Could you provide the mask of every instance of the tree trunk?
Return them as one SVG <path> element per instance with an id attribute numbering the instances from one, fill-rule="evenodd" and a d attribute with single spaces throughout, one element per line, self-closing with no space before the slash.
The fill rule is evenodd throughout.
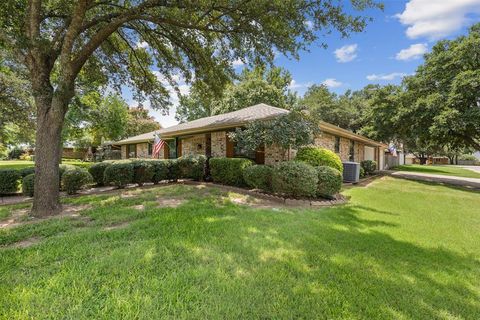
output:
<path id="1" fill-rule="evenodd" d="M 35 149 L 35 171 L 34 198 L 32 210 L 32 215 L 38 217 L 57 214 L 62 209 L 59 200 L 59 165 L 61 150 L 61 134 L 64 118 L 64 104 L 57 99 L 46 98 L 36 98 L 37 112 L 37 127 Z"/>

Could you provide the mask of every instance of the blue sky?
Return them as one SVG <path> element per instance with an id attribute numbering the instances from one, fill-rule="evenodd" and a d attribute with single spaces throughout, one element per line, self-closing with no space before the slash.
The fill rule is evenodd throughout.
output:
<path id="1" fill-rule="evenodd" d="M 372 83 L 384 84 L 391 83 L 399 83 L 403 75 L 412 74 L 418 65 L 423 62 L 422 54 L 429 51 L 435 42 L 441 39 L 450 39 L 466 33 L 469 26 L 480 21 L 480 0 L 400 0 L 396 1 L 383 1 L 385 8 L 383 12 L 379 10 L 369 11 L 368 15 L 374 19 L 362 33 L 352 34 L 349 38 L 343 39 L 335 33 L 321 40 L 327 43 L 329 48 L 325 49 L 316 44 L 312 44 L 309 48 L 309 52 L 301 52 L 299 61 L 282 56 L 278 56 L 275 60 L 275 64 L 288 70 L 292 75 L 291 89 L 303 95 L 309 85 L 324 83 L 333 91 L 337 93 L 342 93 L 349 89 L 354 90 L 360 89 L 366 85 Z M 150 112 L 165 128 L 178 123 L 175 119 L 175 106 L 166 117 L 156 110 Z M 130 90 L 126 89 L 123 95 L 130 105 L 136 105 L 131 96 Z M 179 88 L 184 92 L 188 92 L 188 86 L 184 85 Z M 235 67 L 239 72 L 243 66 L 239 64 Z M 172 102 L 176 103 L 177 99 L 173 97 Z"/>

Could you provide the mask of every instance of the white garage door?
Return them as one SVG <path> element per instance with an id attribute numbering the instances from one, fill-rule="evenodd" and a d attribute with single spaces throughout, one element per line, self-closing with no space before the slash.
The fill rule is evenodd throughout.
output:
<path id="1" fill-rule="evenodd" d="M 367 160 L 373 160 L 375 159 L 374 154 L 374 148 L 372 147 L 365 146 L 364 149 L 364 159 Z"/>

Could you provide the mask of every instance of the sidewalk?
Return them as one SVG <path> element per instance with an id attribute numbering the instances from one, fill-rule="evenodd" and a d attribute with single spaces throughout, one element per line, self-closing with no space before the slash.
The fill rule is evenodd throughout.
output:
<path id="1" fill-rule="evenodd" d="M 441 175 L 433 174 L 412 172 L 402 171 L 384 171 L 388 174 L 395 177 L 403 178 L 413 180 L 442 183 L 476 189 L 480 189 L 480 178 L 468 178 L 462 177 Z"/>

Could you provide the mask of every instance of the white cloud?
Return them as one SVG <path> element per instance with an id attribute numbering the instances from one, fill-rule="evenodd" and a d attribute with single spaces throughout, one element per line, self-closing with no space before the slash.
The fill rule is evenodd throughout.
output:
<path id="1" fill-rule="evenodd" d="M 321 83 L 324 85 L 330 88 L 336 88 L 342 86 L 343 83 L 333 78 L 327 78 Z"/>
<path id="2" fill-rule="evenodd" d="M 334 53 L 336 57 L 337 61 L 342 63 L 349 62 L 353 60 L 357 57 L 357 53 L 356 53 L 358 45 L 356 44 L 352 44 L 350 45 L 346 45 L 340 48 L 336 49 Z"/>
<path id="3" fill-rule="evenodd" d="M 385 74 L 375 74 L 367 75 L 367 80 L 372 81 L 390 81 L 395 79 L 396 78 L 400 78 L 408 75 L 405 73 L 397 72 L 393 72 L 395 73 Z"/>
<path id="4" fill-rule="evenodd" d="M 445 37 L 457 31 L 470 22 L 468 14 L 480 14 L 480 0 L 410 0 L 406 5 L 405 10 L 401 13 L 396 15 L 401 23 L 408 26 L 406 33 L 408 37 L 413 39 L 423 37 L 433 40 Z"/>
<path id="5" fill-rule="evenodd" d="M 309 20 L 305 20 L 307 21 L 304 21 L 305 26 L 309 29 L 312 30 L 314 28 L 314 24 L 313 21 Z"/>
<path id="6" fill-rule="evenodd" d="M 428 47 L 427 44 L 423 43 L 417 43 L 419 44 L 414 44 L 407 48 L 408 49 L 403 49 L 399 52 L 396 55 L 396 59 L 405 61 L 417 59 L 421 57 L 428 51 Z"/>
<path id="7" fill-rule="evenodd" d="M 292 79 L 288 87 L 288 89 L 297 91 L 299 89 L 306 88 L 312 85 L 312 83 L 311 82 L 303 83 L 299 83 Z"/>
<path id="8" fill-rule="evenodd" d="M 136 48 L 148 48 L 149 46 L 149 44 L 147 42 L 143 41 L 141 42 L 137 42 L 136 44 Z"/>
<path id="9" fill-rule="evenodd" d="M 241 59 L 237 59 L 233 61 L 232 64 L 234 67 L 238 67 L 243 65 L 245 64 Z"/>

